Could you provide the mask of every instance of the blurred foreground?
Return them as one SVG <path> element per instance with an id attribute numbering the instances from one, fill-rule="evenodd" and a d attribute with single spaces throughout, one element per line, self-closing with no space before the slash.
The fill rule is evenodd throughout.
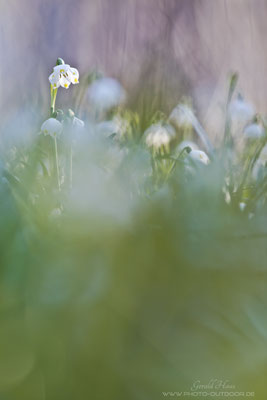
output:
<path id="1" fill-rule="evenodd" d="M 159 399 L 174 395 L 166 392 L 187 392 L 199 382 L 206 385 L 213 380 L 228 382 L 234 392 L 254 392 L 254 398 L 261 399 L 267 394 L 266 375 L 266 215 L 267 200 L 266 169 L 261 159 L 266 141 L 266 128 L 261 130 L 262 137 L 250 138 L 241 146 L 238 138 L 233 141 L 228 113 L 224 140 L 215 150 L 210 143 L 209 157 L 202 151 L 192 149 L 204 145 L 195 138 L 198 121 L 191 115 L 194 127 L 184 118 L 179 120 L 180 126 L 170 125 L 177 113 L 188 108 L 180 106 L 165 122 L 153 116 L 154 125 L 143 135 L 136 115 L 121 109 L 113 110 L 113 119 L 100 121 L 90 119 L 77 130 L 68 125 L 75 120 L 69 111 L 63 123 L 64 131 L 58 139 L 59 189 L 54 154 L 53 137 L 34 133 L 17 138 L 13 131 L 2 137 L 1 221 L 0 334 L 0 389 L 1 399 L 100 399 Z M 255 161 L 260 162 L 261 173 L 255 177 Z M 236 80 L 233 76 L 229 92 L 232 97 Z M 182 138 L 194 140 L 181 149 Z M 235 104 L 244 111 L 244 103 L 235 99 Z M 226 398 L 216 390 L 216 398 Z"/>

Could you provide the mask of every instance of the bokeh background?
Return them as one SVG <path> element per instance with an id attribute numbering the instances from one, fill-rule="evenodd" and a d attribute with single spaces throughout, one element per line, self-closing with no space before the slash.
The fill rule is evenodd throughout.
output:
<path id="1" fill-rule="evenodd" d="M 216 130 L 221 114 L 221 103 L 225 90 L 227 74 L 232 71 L 238 71 L 240 76 L 239 83 L 241 92 L 254 103 L 258 112 L 264 112 L 267 94 L 265 84 L 267 65 L 266 21 L 267 9 L 266 0 L 119 0 L 14 0 L 0 0 L 0 50 L 2 55 L 0 69 L 0 108 L 6 111 L 31 101 L 38 104 L 49 99 L 49 89 L 47 77 L 59 56 L 72 65 L 78 67 L 82 74 L 96 69 L 120 80 L 128 91 L 128 101 L 132 108 L 144 109 L 144 103 L 151 103 L 151 96 L 154 100 L 152 108 L 169 112 L 182 96 L 191 95 L 204 123 Z"/>

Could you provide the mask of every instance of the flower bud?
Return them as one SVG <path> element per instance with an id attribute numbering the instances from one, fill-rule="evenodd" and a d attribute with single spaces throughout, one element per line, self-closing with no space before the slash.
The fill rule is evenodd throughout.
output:
<path id="1" fill-rule="evenodd" d="M 58 58 L 56 64 L 56 65 L 60 65 L 65 64 L 64 60 L 62 58 Z"/>
<path id="2" fill-rule="evenodd" d="M 72 111 L 74 110 L 68 109 L 67 114 L 69 118 L 74 118 L 75 117 L 75 113 Z"/>

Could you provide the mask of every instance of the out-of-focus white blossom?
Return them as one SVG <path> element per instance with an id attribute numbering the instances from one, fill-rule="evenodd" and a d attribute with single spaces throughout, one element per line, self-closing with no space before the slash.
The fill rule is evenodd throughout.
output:
<path id="1" fill-rule="evenodd" d="M 202 164 L 207 165 L 209 164 L 210 160 L 208 156 L 204 151 L 198 150 L 192 150 L 188 155 L 188 156 L 194 163 L 198 163 Z"/>
<path id="2" fill-rule="evenodd" d="M 247 203 L 241 202 L 240 201 L 239 206 L 240 210 L 243 211 L 245 210 L 246 204 Z"/>
<path id="3" fill-rule="evenodd" d="M 244 135 L 246 139 L 259 139 L 263 137 L 265 133 L 264 128 L 259 124 L 255 122 L 254 123 L 248 124 L 244 129 Z"/>
<path id="4" fill-rule="evenodd" d="M 116 115 L 112 120 L 106 121 L 101 121 L 103 122 L 97 124 L 96 126 L 97 130 L 102 136 L 107 137 L 111 136 L 111 135 L 115 134 L 115 139 L 116 139 L 120 141 L 131 134 L 131 127 L 130 122 L 126 119 L 125 119 L 118 115 Z"/>
<path id="5" fill-rule="evenodd" d="M 49 80 L 53 88 L 53 89 L 57 89 L 60 85 L 61 86 L 65 88 L 69 88 L 70 84 L 78 84 L 79 82 L 79 73 L 77 69 L 75 68 L 70 67 L 70 65 L 66 64 L 62 64 L 54 66 L 52 74 L 49 76 Z"/>
<path id="6" fill-rule="evenodd" d="M 72 124 L 75 129 L 79 129 L 84 128 L 84 121 L 83 121 L 80 119 L 76 117 L 73 117 Z"/>
<path id="7" fill-rule="evenodd" d="M 230 113 L 232 119 L 242 123 L 245 123 L 252 119 L 255 113 L 254 108 L 251 104 L 243 100 L 241 96 L 240 96 L 234 100 L 230 103 L 229 109 Z"/>
<path id="8" fill-rule="evenodd" d="M 113 122 L 116 128 L 115 132 L 116 134 L 117 139 L 120 140 L 124 138 L 129 134 L 128 136 L 130 135 L 131 131 L 131 126 L 129 121 L 117 115 L 113 118 Z"/>
<path id="9" fill-rule="evenodd" d="M 126 92 L 118 81 L 112 78 L 101 78 L 96 80 L 89 86 L 88 91 L 89 100 L 92 105 L 97 109 L 103 111 L 108 110 L 121 104 L 125 100 L 126 96 Z"/>
<path id="10" fill-rule="evenodd" d="M 103 121 L 97 124 L 96 123 L 96 128 L 97 134 L 99 134 L 104 137 L 108 137 L 116 133 L 117 127 L 114 121 L 113 120 L 109 120 L 107 121 Z"/>
<path id="11" fill-rule="evenodd" d="M 178 104 L 172 111 L 169 117 L 169 122 L 173 124 L 174 126 L 186 129 L 192 126 L 192 121 L 193 121 L 192 117 L 193 115 L 192 111 L 190 107 L 184 104 L 182 109 Z"/>
<path id="12" fill-rule="evenodd" d="M 60 121 L 59 121 L 54 118 L 50 118 L 45 121 L 44 122 L 41 127 L 41 133 L 43 133 L 45 135 L 49 135 L 53 137 L 56 137 L 60 135 L 63 129 L 63 127 Z"/>
<path id="13" fill-rule="evenodd" d="M 168 125 L 163 125 L 159 124 L 154 124 L 149 127 L 144 133 L 145 141 L 148 147 L 153 149 L 156 150 L 162 149 L 167 150 L 169 150 L 170 145 L 171 141 L 175 138 L 175 132 L 172 126 Z"/>

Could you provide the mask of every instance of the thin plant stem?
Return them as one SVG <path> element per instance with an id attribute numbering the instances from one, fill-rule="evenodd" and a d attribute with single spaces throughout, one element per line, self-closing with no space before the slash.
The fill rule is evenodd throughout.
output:
<path id="1" fill-rule="evenodd" d="M 54 89 L 51 84 L 50 88 L 51 102 L 50 113 L 51 117 L 52 117 L 55 111 L 55 104 L 57 93 L 58 88 Z"/>

